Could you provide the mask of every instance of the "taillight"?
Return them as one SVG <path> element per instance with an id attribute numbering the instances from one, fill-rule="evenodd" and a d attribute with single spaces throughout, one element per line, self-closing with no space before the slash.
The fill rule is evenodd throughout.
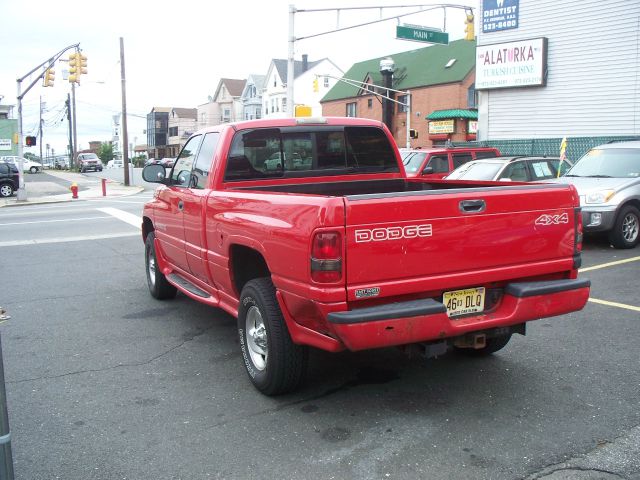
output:
<path id="1" fill-rule="evenodd" d="M 311 254 L 311 277 L 315 282 L 326 283 L 338 282 L 342 277 L 342 240 L 339 232 L 320 232 L 315 234 L 312 245 Z"/>

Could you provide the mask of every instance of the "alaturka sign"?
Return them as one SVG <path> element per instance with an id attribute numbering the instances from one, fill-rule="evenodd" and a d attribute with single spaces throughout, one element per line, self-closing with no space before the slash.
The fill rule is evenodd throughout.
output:
<path id="1" fill-rule="evenodd" d="M 546 81 L 547 39 L 542 37 L 533 39 L 496 44 L 477 46 L 476 51 L 476 89 L 485 89 L 542 86 Z"/>

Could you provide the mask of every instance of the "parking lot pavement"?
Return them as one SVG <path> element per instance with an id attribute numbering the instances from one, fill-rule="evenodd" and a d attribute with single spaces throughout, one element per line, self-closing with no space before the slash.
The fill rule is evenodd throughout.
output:
<path id="1" fill-rule="evenodd" d="M 25 186 L 27 197 L 27 201 L 18 201 L 15 194 L 8 198 L 0 198 L 0 207 L 60 202 L 69 202 L 74 200 L 70 188 L 74 182 L 78 187 L 78 200 L 106 197 L 114 197 L 137 194 L 145 188 L 137 186 L 126 186 L 119 182 L 109 179 L 105 179 L 105 195 L 103 195 L 102 184 L 103 179 L 74 172 L 55 170 L 46 170 L 48 171 L 36 174 L 25 174 Z"/>

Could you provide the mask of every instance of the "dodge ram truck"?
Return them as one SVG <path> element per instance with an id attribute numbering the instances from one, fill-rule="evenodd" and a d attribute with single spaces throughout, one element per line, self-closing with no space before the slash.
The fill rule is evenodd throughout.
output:
<path id="1" fill-rule="evenodd" d="M 504 347 L 514 333 L 525 334 L 525 322 L 581 310 L 589 298 L 590 281 L 578 278 L 583 236 L 578 194 L 571 185 L 427 180 L 406 177 L 398 149 L 388 129 L 381 122 L 352 118 L 259 119 L 215 126 L 197 132 L 187 141 L 170 172 L 161 165 L 148 165 L 143 171 L 144 180 L 161 184 L 143 210 L 142 235 L 145 246 L 146 275 L 151 295 L 158 299 L 171 299 L 179 292 L 202 303 L 220 308 L 236 318 L 243 363 L 253 385 L 267 396 L 295 390 L 304 378 L 309 346 L 331 352 L 363 350 L 395 346 L 432 357 L 453 349 L 472 355 L 488 355 Z"/>

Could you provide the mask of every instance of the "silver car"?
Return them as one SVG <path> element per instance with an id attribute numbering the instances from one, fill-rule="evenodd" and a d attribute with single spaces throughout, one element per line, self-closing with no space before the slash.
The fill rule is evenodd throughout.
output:
<path id="1" fill-rule="evenodd" d="M 616 248 L 633 248 L 638 244 L 640 223 L 640 141 L 628 141 L 601 145 L 590 150 L 563 176 L 555 181 L 573 184 L 576 188 L 580 197 L 584 230 L 586 232 L 607 232 L 610 243 Z"/>

